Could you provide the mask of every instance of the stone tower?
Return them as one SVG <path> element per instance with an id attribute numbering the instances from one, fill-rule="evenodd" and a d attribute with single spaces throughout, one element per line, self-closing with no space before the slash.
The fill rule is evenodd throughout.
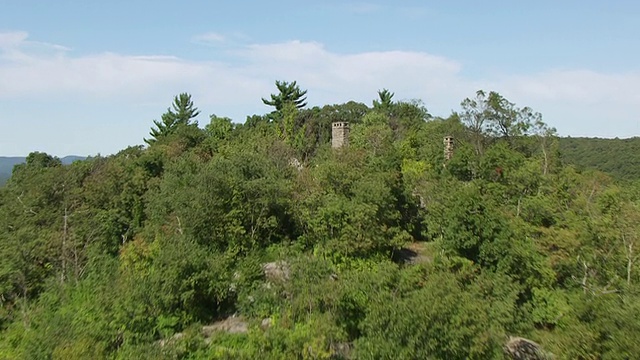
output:
<path id="1" fill-rule="evenodd" d="M 349 126 L 348 122 L 333 122 L 332 125 L 332 148 L 340 148 L 344 146 L 348 146 L 349 142 Z"/>
<path id="2" fill-rule="evenodd" d="M 454 153 L 454 138 L 451 136 L 445 136 L 444 139 L 444 155 L 445 161 L 449 161 L 452 157 Z"/>

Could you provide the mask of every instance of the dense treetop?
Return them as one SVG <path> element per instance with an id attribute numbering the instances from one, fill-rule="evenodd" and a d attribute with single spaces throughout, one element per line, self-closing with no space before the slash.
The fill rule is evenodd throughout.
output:
<path id="1" fill-rule="evenodd" d="M 277 82 L 278 93 L 263 101 L 277 110 L 265 115 L 251 115 L 243 125 L 213 114 L 203 128 L 196 125 L 198 111 L 189 94 L 179 94 L 160 121 L 154 121 L 147 147 L 130 147 L 113 156 L 91 158 L 64 166 L 56 157 L 33 152 L 0 190 L 0 359 L 257 359 L 505 359 L 508 340 L 522 337 L 539 344 L 543 352 L 558 359 L 630 359 L 640 352 L 635 334 L 640 330 L 640 182 L 619 181 L 605 174 L 568 165 L 562 141 L 534 110 L 513 104 L 496 92 L 479 91 L 461 102 L 461 110 L 446 118 L 433 117 L 420 101 L 395 101 L 390 90 L 381 90 L 371 106 L 353 102 L 304 109 L 306 93 L 295 83 Z M 330 148 L 331 122 L 348 121 L 351 126 L 349 147 Z M 454 157 L 445 162 L 443 137 L 454 136 Z"/>

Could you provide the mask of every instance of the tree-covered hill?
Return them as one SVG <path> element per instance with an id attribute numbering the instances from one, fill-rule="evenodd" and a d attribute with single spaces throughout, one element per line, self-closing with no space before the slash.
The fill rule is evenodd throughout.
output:
<path id="1" fill-rule="evenodd" d="M 90 158 L 64 167 L 59 159 L 43 153 L 31 153 L 0 190 L 0 359 L 514 359 L 514 353 L 528 348 L 533 359 L 633 359 L 639 354 L 640 310 L 640 184 L 616 181 L 602 172 L 581 172 L 558 157 L 558 137 L 534 110 L 511 103 L 498 93 L 481 91 L 462 101 L 460 111 L 446 118 L 432 117 L 421 102 L 395 102 L 391 91 L 381 90 L 371 106 L 353 102 L 305 109 L 303 92 L 296 83 L 278 82 L 278 92 L 264 101 L 275 109 L 269 114 L 250 116 L 244 124 L 233 124 L 228 118 L 211 115 L 203 129 L 197 125 L 198 109 L 188 94 L 179 94 L 160 120 L 152 121 L 148 146 L 130 147 L 112 156 Z M 350 122 L 345 146 L 332 148 L 333 121 Z M 453 137 L 453 153 L 445 157 L 444 136 Z"/>
<path id="2" fill-rule="evenodd" d="M 582 169 L 595 169 L 610 174 L 615 177 L 630 180 L 636 180 L 640 179 L 640 137 L 624 139 L 584 138 L 573 138 L 569 137 L 559 139 L 561 157 L 563 161 Z"/>
<path id="3" fill-rule="evenodd" d="M 560 158 L 564 163 L 575 166 L 578 170 L 588 169 L 597 170 L 611 175 L 616 178 L 628 180 L 635 180 L 640 179 L 640 137 L 624 139 L 586 138 L 558 137 Z M 26 157 L 0 157 L 0 186 L 8 180 L 15 165 L 25 162 Z M 75 156 L 66 156 L 61 158 L 62 164 L 70 164 L 74 161 L 85 159 L 87 157 Z"/>

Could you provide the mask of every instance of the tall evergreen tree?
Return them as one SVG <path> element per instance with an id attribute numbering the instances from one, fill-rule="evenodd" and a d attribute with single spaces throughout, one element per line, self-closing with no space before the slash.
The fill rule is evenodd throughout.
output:
<path id="1" fill-rule="evenodd" d="M 373 104 L 374 109 L 387 110 L 389 110 L 393 104 L 392 99 L 394 95 L 394 93 L 390 92 L 388 89 L 378 90 L 379 101 L 374 99 Z"/>
<path id="2" fill-rule="evenodd" d="M 284 107 L 286 103 L 293 103 L 298 108 L 303 108 L 306 104 L 306 96 L 307 90 L 301 91 L 295 80 L 290 83 L 286 81 L 276 81 L 276 87 L 278 88 L 279 94 L 270 94 L 271 100 L 268 100 L 262 97 L 262 100 L 265 105 L 274 106 L 277 111 L 281 111 Z"/>

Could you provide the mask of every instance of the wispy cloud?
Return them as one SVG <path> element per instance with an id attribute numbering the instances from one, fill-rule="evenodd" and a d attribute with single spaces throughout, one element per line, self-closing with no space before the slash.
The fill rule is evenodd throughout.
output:
<path id="1" fill-rule="evenodd" d="M 48 55 L 48 56 L 57 55 L 64 52 L 70 51 L 70 48 L 60 45 L 43 42 L 28 40 L 28 33 L 23 31 L 15 31 L 11 32 L 0 32 L 0 61 L 8 62 L 27 61 L 33 57 L 28 54 L 36 55 L 37 54 Z"/>
<path id="2" fill-rule="evenodd" d="M 212 32 L 207 32 L 209 33 L 200 34 L 193 37 L 192 37 L 191 41 L 195 43 L 202 44 L 217 44 L 225 42 L 227 38 L 223 35 L 218 33 Z"/>
<path id="3" fill-rule="evenodd" d="M 314 102 L 319 104 L 325 101 L 337 102 L 353 98 L 363 101 L 370 98 L 378 88 L 385 87 L 404 88 L 415 91 L 437 81 L 451 83 L 460 66 L 454 61 L 424 53 L 395 51 L 352 54 L 339 54 L 328 51 L 321 43 L 295 41 L 273 44 L 257 44 L 238 47 L 232 51 L 232 60 L 226 63 L 216 62 L 195 62 L 171 56 L 130 56 L 112 53 L 104 53 L 74 57 L 63 52 L 55 55 L 30 52 L 23 46 L 29 41 L 23 36 L 12 41 L 12 49 L 23 55 L 0 64 L 0 97 L 43 96 L 52 93 L 73 93 L 106 96 L 140 93 L 178 84 L 201 90 L 206 98 L 217 99 L 236 104 L 252 103 L 272 90 L 274 79 L 296 79 L 306 87 L 318 93 Z M 429 86 L 435 90 L 439 86 Z M 411 84 L 408 79 L 416 80 Z"/>

